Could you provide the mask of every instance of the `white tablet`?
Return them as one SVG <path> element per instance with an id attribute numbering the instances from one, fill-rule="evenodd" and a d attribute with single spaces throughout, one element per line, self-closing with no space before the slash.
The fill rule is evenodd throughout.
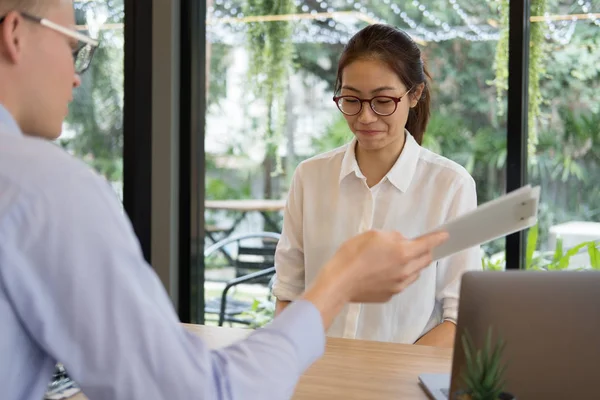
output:
<path id="1" fill-rule="evenodd" d="M 434 249 L 433 254 L 434 261 L 464 250 L 530 227 L 536 224 L 540 192 L 540 186 L 533 187 L 527 185 L 489 202 L 483 204 L 474 210 L 438 227 L 435 231 L 445 231 L 449 233 L 449 238 L 446 242 Z"/>

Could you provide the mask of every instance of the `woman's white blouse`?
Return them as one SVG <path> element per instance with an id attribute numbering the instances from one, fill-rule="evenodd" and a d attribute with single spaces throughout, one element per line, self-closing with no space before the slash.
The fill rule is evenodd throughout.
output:
<path id="1" fill-rule="evenodd" d="M 281 300 L 296 300 L 315 278 L 322 267 L 333 255 L 344 241 L 359 233 L 372 229 L 389 231 L 395 230 L 409 238 L 417 237 L 447 221 L 477 207 L 475 182 L 466 170 L 456 163 L 420 146 L 407 131 L 405 146 L 395 165 L 377 185 L 369 188 L 358 166 L 355 155 L 356 139 L 344 146 L 302 162 L 295 171 L 284 214 L 283 232 L 275 254 L 276 278 L 273 288 L 274 295 Z M 439 261 L 424 269 L 416 282 L 384 304 L 353 304 L 346 306 L 334 321 L 328 332 L 329 336 L 404 343 L 413 343 L 430 330 L 445 320 L 456 322 L 461 275 L 466 271 L 482 269 L 480 247 L 474 247 Z"/>

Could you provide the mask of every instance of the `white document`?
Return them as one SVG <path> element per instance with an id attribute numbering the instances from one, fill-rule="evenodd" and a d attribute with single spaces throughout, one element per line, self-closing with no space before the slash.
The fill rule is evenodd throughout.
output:
<path id="1" fill-rule="evenodd" d="M 438 260 L 463 250 L 476 246 L 530 227 L 536 224 L 540 192 L 540 186 L 532 188 L 529 184 L 501 197 L 481 205 L 476 209 L 438 227 L 435 231 L 445 231 L 449 233 L 449 239 L 444 243 L 433 250 L 433 260 Z"/>

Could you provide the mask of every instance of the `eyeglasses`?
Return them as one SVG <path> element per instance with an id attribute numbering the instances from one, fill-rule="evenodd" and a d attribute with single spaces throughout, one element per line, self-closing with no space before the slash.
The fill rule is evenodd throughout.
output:
<path id="1" fill-rule="evenodd" d="M 95 51 L 99 44 L 99 42 L 74 30 L 70 29 L 46 19 L 37 17 L 26 13 L 20 12 L 20 15 L 24 18 L 39 24 L 78 41 L 77 47 L 72 52 L 75 65 L 75 73 L 79 75 L 83 74 L 89 67 Z M 0 17 L 0 24 L 4 22 L 7 16 Z"/>
<path id="2" fill-rule="evenodd" d="M 364 99 L 354 96 L 336 96 L 332 98 L 340 111 L 344 114 L 350 116 L 358 115 L 362 111 L 363 103 L 368 102 L 374 113 L 380 116 L 389 116 L 395 112 L 398 104 L 412 89 L 409 89 L 405 94 L 399 97 L 385 96 L 376 96 L 370 99 Z"/>

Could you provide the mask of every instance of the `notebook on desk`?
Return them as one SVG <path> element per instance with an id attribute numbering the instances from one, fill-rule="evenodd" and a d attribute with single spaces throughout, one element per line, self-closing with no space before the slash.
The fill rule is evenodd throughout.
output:
<path id="1" fill-rule="evenodd" d="M 438 373 L 427 373 L 419 375 L 419 383 L 424 390 L 427 394 L 432 400 L 449 400 L 450 382 L 451 384 L 450 374 Z"/>

